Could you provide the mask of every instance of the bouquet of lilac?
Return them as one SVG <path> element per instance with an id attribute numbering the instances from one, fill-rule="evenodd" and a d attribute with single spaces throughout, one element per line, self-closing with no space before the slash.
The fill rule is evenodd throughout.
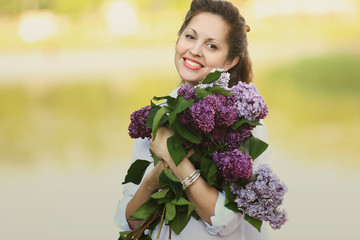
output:
<path id="1" fill-rule="evenodd" d="M 268 165 L 261 165 L 257 171 L 253 172 L 253 161 L 266 150 L 268 144 L 253 136 L 251 130 L 262 123 L 259 122 L 268 115 L 268 109 L 262 97 L 254 84 L 239 82 L 236 86 L 228 87 L 230 74 L 221 70 L 213 69 L 202 82 L 193 87 L 182 85 L 178 90 L 176 98 L 170 96 L 154 97 L 152 104 L 132 113 L 129 128 L 129 135 L 133 138 L 145 138 L 156 137 L 156 133 L 159 126 L 165 125 L 173 129 L 174 135 L 167 140 L 168 151 L 177 166 L 188 154 L 185 146 L 191 145 L 195 153 L 189 159 L 199 171 L 208 184 L 224 192 L 226 197 L 225 206 L 232 210 L 243 214 L 245 219 L 259 231 L 263 221 L 267 221 L 273 229 L 279 229 L 287 220 L 286 210 L 278 210 L 287 188 L 271 170 Z M 165 168 L 159 178 L 160 190 L 152 195 L 131 217 L 144 220 L 144 224 L 130 232 L 120 232 L 120 239 L 150 239 L 152 229 L 160 222 L 160 231 L 164 220 L 176 234 L 180 233 L 192 217 L 199 218 L 195 212 L 195 208 L 186 198 L 182 189 L 182 185 L 170 171 Z M 130 167 L 123 183 L 132 182 L 139 185 L 150 162 L 138 159 Z M 153 101 L 166 100 L 164 104 L 154 105 Z M 161 160 L 153 154 L 154 166 Z M 147 236 L 144 232 L 147 228 L 150 232 Z"/>

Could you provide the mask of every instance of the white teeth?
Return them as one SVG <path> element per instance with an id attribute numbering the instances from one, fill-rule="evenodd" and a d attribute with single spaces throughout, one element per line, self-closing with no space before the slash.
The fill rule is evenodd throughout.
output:
<path id="1" fill-rule="evenodd" d="M 201 65 L 197 63 L 191 61 L 187 59 L 184 60 L 190 65 L 194 67 L 201 67 Z"/>

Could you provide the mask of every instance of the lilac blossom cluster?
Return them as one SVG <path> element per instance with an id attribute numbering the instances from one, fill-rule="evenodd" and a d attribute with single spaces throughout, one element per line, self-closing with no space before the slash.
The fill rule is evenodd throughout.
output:
<path id="1" fill-rule="evenodd" d="M 237 149 L 228 152 L 222 153 L 214 152 L 213 157 L 215 163 L 219 172 L 224 178 L 227 181 L 233 181 L 239 178 L 249 178 L 252 174 L 253 169 L 252 166 L 252 160 L 250 156 L 245 154 L 241 151 Z"/>
<path id="2" fill-rule="evenodd" d="M 235 201 L 237 204 L 238 208 L 248 215 L 263 221 L 268 221 L 270 225 L 273 229 L 279 229 L 287 220 L 287 214 L 285 210 L 279 210 L 278 207 L 282 204 L 284 195 L 287 191 L 286 184 L 280 183 L 280 179 L 274 174 L 269 166 L 263 163 L 255 172 L 250 183 L 247 184 L 245 188 L 239 189 L 237 183 L 234 182 L 229 185 L 232 192 L 236 196 Z"/>
<path id="3" fill-rule="evenodd" d="M 239 117 L 244 117 L 250 121 L 258 121 L 265 118 L 268 113 L 268 108 L 265 103 L 264 98 L 260 95 L 258 90 L 254 84 L 250 83 L 248 84 L 240 81 L 238 84 L 228 90 L 234 95 L 236 99 L 236 103 L 235 103 L 237 111 Z"/>
<path id="4" fill-rule="evenodd" d="M 146 106 L 136 111 L 131 114 L 130 119 L 131 120 L 130 124 L 128 128 L 129 132 L 129 136 L 132 138 L 150 138 L 151 136 L 151 129 L 147 128 L 146 125 L 146 119 L 151 109 L 151 106 Z"/>
<path id="5" fill-rule="evenodd" d="M 234 106 L 234 99 L 231 95 L 229 98 L 222 95 L 208 95 L 204 99 L 196 101 L 188 110 L 179 115 L 180 121 L 182 123 L 190 126 L 205 133 L 210 132 L 214 129 L 216 129 L 215 126 L 231 126 L 237 119 L 237 115 L 236 110 Z"/>
<path id="6" fill-rule="evenodd" d="M 235 110 L 235 97 L 233 96 L 226 97 L 222 95 L 218 95 L 215 102 L 215 106 L 214 107 L 216 111 L 215 114 L 215 119 L 216 123 L 220 126 L 231 126 L 237 119 L 237 114 Z"/>
<path id="7" fill-rule="evenodd" d="M 197 89 L 205 89 L 209 87 L 214 87 L 212 86 L 217 85 L 225 89 L 229 88 L 228 87 L 228 85 L 230 78 L 230 73 L 224 71 L 226 70 L 223 69 L 213 69 L 209 72 L 212 73 L 216 71 L 220 71 L 221 73 L 221 74 L 218 80 L 217 79 L 214 83 L 206 84 L 200 82 L 194 87 Z"/>
<path id="8" fill-rule="evenodd" d="M 183 85 L 178 89 L 177 94 L 179 95 L 183 95 L 185 99 L 185 100 L 196 99 L 197 95 L 195 93 L 195 89 L 192 87 L 188 85 L 184 85 L 186 84 Z"/>
<path id="9" fill-rule="evenodd" d="M 251 129 L 249 125 L 248 126 L 249 128 L 245 127 L 241 127 L 236 130 L 232 130 L 231 128 L 215 128 L 211 133 L 211 140 L 205 142 L 205 146 L 209 146 L 211 143 L 215 143 L 219 146 L 223 146 L 224 150 L 226 151 L 234 149 L 238 149 L 243 143 L 243 142 L 251 136 Z"/>
<path id="10" fill-rule="evenodd" d="M 210 132 L 215 126 L 215 112 L 214 106 L 216 101 L 216 97 L 213 95 L 209 95 L 211 96 L 206 96 L 204 99 L 194 103 L 190 108 L 190 113 L 192 117 L 192 122 L 194 123 L 194 127 L 198 129 L 200 129 L 204 132 Z"/>

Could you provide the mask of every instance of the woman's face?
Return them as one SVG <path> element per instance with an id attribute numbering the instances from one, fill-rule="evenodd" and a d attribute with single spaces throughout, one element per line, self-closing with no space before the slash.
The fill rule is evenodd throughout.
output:
<path id="1" fill-rule="evenodd" d="M 229 47 L 226 39 L 230 28 L 229 26 L 220 16 L 209 13 L 199 13 L 193 17 L 180 36 L 176 45 L 175 56 L 175 64 L 178 72 L 182 80 L 184 80 L 186 84 L 194 85 L 203 80 L 210 70 L 214 68 L 229 69 L 237 63 L 238 59 L 228 60 L 228 53 Z"/>

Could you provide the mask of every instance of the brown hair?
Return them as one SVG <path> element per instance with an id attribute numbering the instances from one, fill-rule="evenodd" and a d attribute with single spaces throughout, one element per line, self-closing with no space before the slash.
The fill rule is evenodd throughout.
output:
<path id="1" fill-rule="evenodd" d="M 232 60 L 237 57 L 239 57 L 238 63 L 227 71 L 231 74 L 229 85 L 231 86 L 235 85 L 240 81 L 248 83 L 252 81 L 252 64 L 247 49 L 248 45 L 246 33 L 246 26 L 245 19 L 240 14 L 238 9 L 230 2 L 219 0 L 193 0 L 189 10 L 186 15 L 185 19 L 177 35 L 180 36 L 193 17 L 199 13 L 204 12 L 211 13 L 220 16 L 223 20 L 229 24 L 230 28 L 227 38 L 228 46 L 229 44 L 228 60 Z"/>

